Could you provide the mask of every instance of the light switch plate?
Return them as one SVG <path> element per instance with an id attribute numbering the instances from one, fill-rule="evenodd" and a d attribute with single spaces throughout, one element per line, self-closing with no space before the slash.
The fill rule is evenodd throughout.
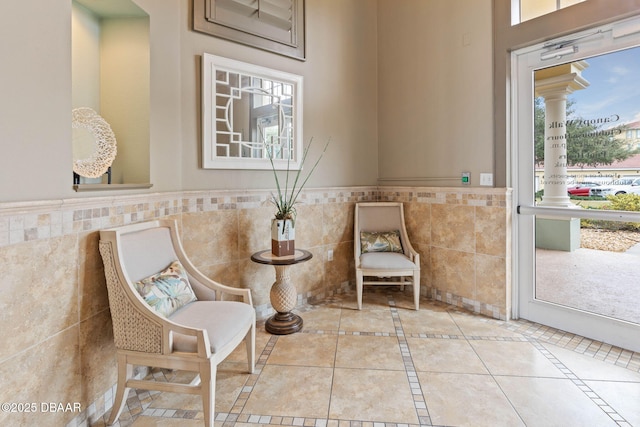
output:
<path id="1" fill-rule="evenodd" d="M 491 173 L 481 173 L 480 176 L 480 185 L 483 186 L 493 186 L 493 174 Z"/>

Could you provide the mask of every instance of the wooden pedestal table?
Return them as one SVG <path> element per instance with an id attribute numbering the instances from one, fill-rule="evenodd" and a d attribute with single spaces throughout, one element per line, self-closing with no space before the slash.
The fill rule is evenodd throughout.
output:
<path id="1" fill-rule="evenodd" d="M 272 265 L 275 267 L 276 279 L 271 288 L 270 295 L 270 302 L 277 313 L 266 321 L 265 326 L 266 331 L 273 334 L 282 335 L 290 334 L 300 331 L 303 325 L 303 321 L 301 317 L 291 312 L 297 304 L 297 292 L 295 286 L 290 282 L 289 267 L 296 264 L 304 262 L 312 258 L 312 254 L 308 250 L 296 249 L 293 255 L 278 257 L 272 254 L 271 250 L 265 250 L 255 253 L 251 257 L 252 261 L 263 264 Z"/>

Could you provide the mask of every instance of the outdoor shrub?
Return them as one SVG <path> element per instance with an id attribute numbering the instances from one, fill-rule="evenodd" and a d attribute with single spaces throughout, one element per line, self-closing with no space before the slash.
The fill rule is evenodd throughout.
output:
<path id="1" fill-rule="evenodd" d="M 640 194 L 619 194 L 621 195 L 609 196 L 606 198 L 610 203 L 606 206 L 601 207 L 604 210 L 615 210 L 640 212 Z M 627 230 L 636 231 L 640 230 L 640 223 L 626 223 L 613 221 L 591 220 L 582 220 L 580 224 L 584 227 L 595 227 L 610 230 Z"/>
<path id="2" fill-rule="evenodd" d="M 617 210 L 628 211 L 640 211 L 640 194 L 621 194 L 614 196 L 608 196 L 607 199 L 611 202 L 605 209 Z"/>

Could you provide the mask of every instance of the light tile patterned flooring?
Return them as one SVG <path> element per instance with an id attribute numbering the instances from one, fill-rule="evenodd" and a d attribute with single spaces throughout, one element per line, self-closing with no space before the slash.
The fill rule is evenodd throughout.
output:
<path id="1" fill-rule="evenodd" d="M 365 289 L 363 311 L 355 310 L 355 295 L 339 295 L 318 305 L 300 307 L 298 311 L 304 319 L 303 332 L 286 336 L 269 335 L 260 324 L 257 336 L 257 369 L 253 375 L 246 374 L 246 352 L 241 347 L 218 367 L 215 426 L 254 426 L 263 425 L 327 427 L 476 426 L 640 426 L 640 354 L 631 352 L 526 321 L 505 322 L 474 315 L 448 305 L 423 299 L 419 312 L 412 309 L 411 296 L 393 288 Z M 131 390 L 127 407 L 116 427 L 175 426 L 203 426 L 202 406 L 197 396 Z M 153 374 L 159 382 L 171 377 L 190 380 L 192 374 L 156 370 Z M 93 426 L 104 426 L 107 415 Z"/>

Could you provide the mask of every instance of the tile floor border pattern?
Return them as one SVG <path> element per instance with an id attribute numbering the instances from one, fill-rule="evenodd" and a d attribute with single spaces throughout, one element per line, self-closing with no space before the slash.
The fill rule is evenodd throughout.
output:
<path id="1" fill-rule="evenodd" d="M 410 386 L 411 392 L 414 399 L 414 403 L 420 425 L 432 426 L 431 419 L 418 377 L 404 332 L 398 311 L 395 302 L 390 297 L 389 303 L 395 328 L 399 343 L 402 357 Z"/>
<path id="2" fill-rule="evenodd" d="M 632 427 L 631 424 L 626 421 L 627 420 L 608 404 L 593 390 L 583 381 L 541 344 L 534 339 L 530 339 L 529 342 L 544 356 L 569 379 L 594 403 L 619 426 Z"/>
<path id="3" fill-rule="evenodd" d="M 535 338 L 531 337 L 496 337 L 455 335 L 423 334 L 410 334 L 414 336 L 431 338 L 450 339 L 462 339 L 470 341 L 478 340 L 489 341 L 504 341 L 529 342 L 561 372 L 569 379 L 590 399 L 607 415 L 619 426 L 632 427 L 629 423 L 584 382 L 559 360 Z M 563 338 L 567 333 L 556 329 L 539 325 L 543 332 L 531 334 L 539 336 L 543 339 L 559 335 Z M 590 340 L 570 334 L 581 342 L 585 340 L 588 341 L 575 347 L 577 348 L 588 348 L 594 346 L 612 349 L 612 346 Z M 392 308 L 392 315 L 397 332 L 399 337 L 404 337 L 404 335 L 398 314 L 394 306 L 394 302 L 390 299 L 389 303 Z M 405 358 L 405 368 L 411 380 L 411 369 L 415 373 L 412 362 L 406 363 L 412 359 L 406 345 L 406 339 L 404 339 L 405 346 L 408 354 L 407 358 L 403 349 L 403 358 Z M 432 425 L 429 418 L 424 418 L 420 418 L 420 425 Z M 428 417 L 428 411 L 423 397 L 424 407 Z M 598 354 L 598 351 L 590 350 L 594 356 Z M 415 408 L 418 409 L 417 403 Z"/>
<path id="4" fill-rule="evenodd" d="M 529 342 L 559 370 L 566 378 L 570 380 L 596 405 L 619 426 L 628 427 L 632 426 L 624 418 L 582 380 L 541 344 L 548 343 L 618 366 L 635 371 L 640 372 L 640 354 L 636 353 L 549 327 L 524 320 L 514 320 L 506 322 L 481 316 L 435 301 L 429 302 L 449 307 L 451 312 L 505 328 L 510 331 L 520 333 L 523 337 L 449 335 L 416 333 L 405 335 L 398 310 L 392 296 L 388 295 L 388 303 L 396 332 L 365 332 L 338 330 L 323 330 L 305 329 L 300 333 L 311 334 L 397 337 L 419 424 L 402 424 L 353 420 L 248 414 L 242 412 L 279 338 L 276 334 L 271 336 L 264 349 L 257 359 L 255 374 L 249 375 L 229 413 L 216 413 L 215 421 L 226 427 L 233 427 L 237 423 L 310 427 L 400 427 L 433 426 L 427 405 L 419 381 L 406 337 L 476 341 L 500 341 Z M 155 417 L 186 419 L 204 419 L 203 411 L 150 408 L 150 404 L 157 392 L 133 389 L 130 393 L 127 403 L 128 411 L 124 411 L 115 427 L 129 427 L 139 415 Z M 153 376 L 160 381 L 167 381 L 167 376 L 170 372 L 156 371 Z M 312 306 L 302 306 L 300 311 L 313 310 Z M 334 298 L 331 298 L 319 305 L 330 304 Z M 103 417 L 105 423 L 110 411 L 106 412 Z M 263 327 L 263 320 L 257 327 Z"/>
<path id="5" fill-rule="evenodd" d="M 469 341 L 479 340 L 488 341 L 506 341 L 529 342 L 561 372 L 569 379 L 590 399 L 607 415 L 619 426 L 632 427 L 619 413 L 608 404 L 595 392 L 539 342 L 536 338 L 530 337 L 508 337 L 452 335 L 424 334 L 410 334 L 412 335 L 422 337 L 446 339 L 461 339 Z M 399 336 L 404 336 L 397 311 L 396 307 L 392 307 L 392 313 L 396 327 Z M 533 334 L 540 335 L 544 338 L 549 336 L 549 332 L 553 330 L 552 336 L 559 334 L 564 336 L 565 332 L 539 325 L 548 334 Z M 421 417 L 420 425 L 432 426 L 430 419 L 425 418 L 426 424 Z M 413 364 L 409 365 L 405 362 L 405 367 L 409 376 Z M 501 326 L 505 324 L 501 322 L 494 322 Z M 390 306 L 396 305 L 390 300 Z M 411 359 L 410 352 L 407 359 Z M 428 412 L 425 401 L 425 410 Z M 586 343 L 582 345 L 588 347 Z M 415 374 L 415 368 L 412 373 Z M 593 352 L 594 355 L 599 353 Z"/>
<path id="6" fill-rule="evenodd" d="M 531 338 L 538 342 L 543 342 L 555 345 L 562 348 L 636 372 L 640 372 L 640 353 L 624 349 L 605 343 L 587 338 L 551 327 L 521 319 L 505 322 L 502 326 L 513 332 L 518 333 Z"/>
<path id="7" fill-rule="evenodd" d="M 408 346 L 397 309 L 393 300 L 389 298 L 389 304 L 396 333 L 383 332 L 329 331 L 329 335 L 381 336 L 398 338 L 402 358 L 419 420 L 419 424 L 402 424 L 353 420 L 278 416 L 254 414 L 241 414 L 248 398 L 278 339 L 278 336 L 272 336 L 258 359 L 256 373 L 251 375 L 244 387 L 242 392 L 236 401 L 231 412 L 217 414 L 215 420 L 223 422 L 223 427 L 232 427 L 238 422 L 263 424 L 268 425 L 280 425 L 309 427 L 409 427 L 418 425 L 423 426 L 432 426 L 430 417 Z M 312 334 L 325 334 L 325 331 L 303 330 L 303 333 Z M 143 415 L 153 415 L 156 410 L 151 409 L 147 414 L 147 410 Z"/>

